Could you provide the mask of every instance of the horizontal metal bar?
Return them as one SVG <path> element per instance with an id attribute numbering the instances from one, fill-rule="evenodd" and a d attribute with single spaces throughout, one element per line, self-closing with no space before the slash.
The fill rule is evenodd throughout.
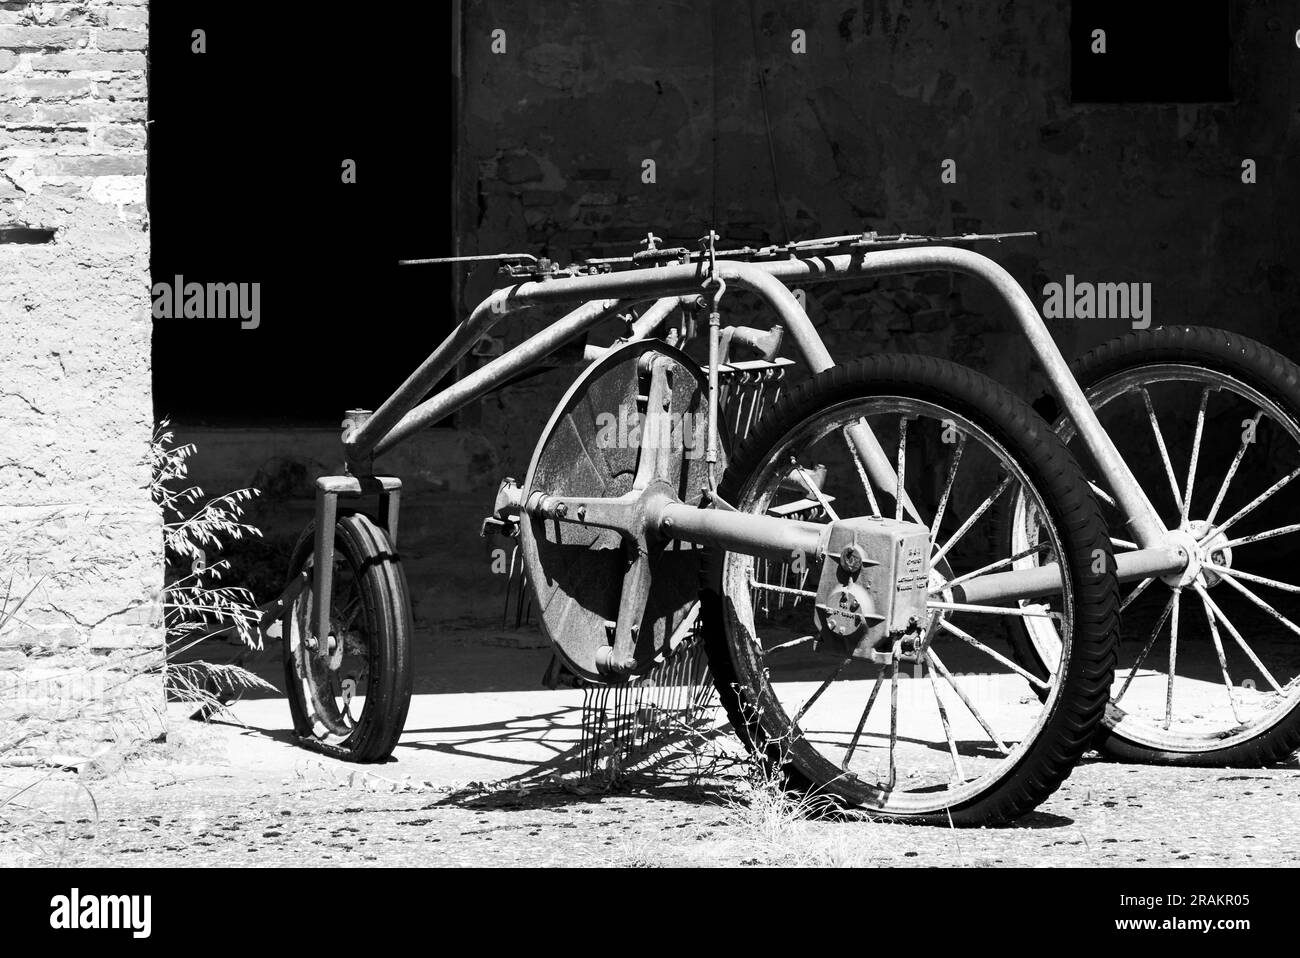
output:
<path id="1" fill-rule="evenodd" d="M 663 506 L 654 519 L 660 534 L 676 539 L 715 546 L 736 552 L 770 558 L 777 561 L 788 560 L 797 552 L 814 559 L 819 554 L 823 539 L 830 531 L 829 525 L 740 512 L 732 512 L 716 509 L 704 509 L 680 503 L 673 503 Z"/>
<path id="2" fill-rule="evenodd" d="M 993 573 L 970 580 L 953 589 L 954 598 L 960 602 L 983 604 L 991 604 L 1002 601 L 1037 598 L 1061 593 L 1060 568 L 1055 562 L 1029 569 Z M 1122 583 L 1181 571 L 1187 564 L 1187 555 L 1172 546 L 1116 553 L 1117 577 Z"/>
<path id="3" fill-rule="evenodd" d="M 513 261 L 538 263 L 538 259 L 535 255 L 527 253 L 504 253 L 500 254 L 487 254 L 398 260 L 399 264 L 404 266 L 498 261 L 500 262 Z"/>

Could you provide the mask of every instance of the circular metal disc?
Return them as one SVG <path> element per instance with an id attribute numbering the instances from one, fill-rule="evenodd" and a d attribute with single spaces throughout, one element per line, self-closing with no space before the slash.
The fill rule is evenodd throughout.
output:
<path id="1" fill-rule="evenodd" d="M 523 489 L 523 502 L 535 491 L 557 496 L 616 498 L 633 490 L 645 418 L 644 395 L 648 390 L 650 360 L 665 356 L 671 368 L 670 431 L 660 442 L 670 459 L 672 482 L 681 501 L 698 505 L 708 484 L 707 444 L 708 384 L 697 363 L 678 350 L 658 340 L 642 340 L 617 347 L 582 373 L 566 394 L 547 425 L 533 455 Z M 521 518 L 521 546 L 541 625 L 561 657 L 574 672 L 589 680 L 610 681 L 596 669 L 597 651 L 610 645 L 630 555 L 620 533 L 532 517 L 525 512 Z M 689 543 L 675 542 L 651 551 L 652 584 L 635 651 L 637 674 L 648 670 L 690 611 L 698 596 L 700 550 Z M 720 437 L 718 475 L 726 466 Z"/>

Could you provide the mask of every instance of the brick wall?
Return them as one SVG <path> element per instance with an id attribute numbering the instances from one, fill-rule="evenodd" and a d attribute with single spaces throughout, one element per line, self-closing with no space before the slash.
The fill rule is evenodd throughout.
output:
<path id="1" fill-rule="evenodd" d="M 0 402 L 5 441 L 0 448 L 0 590 L 34 591 L 18 618 L 0 631 L 0 748 L 24 736 L 27 751 L 85 757 L 108 743 L 157 735 L 163 699 L 159 675 L 131 678 L 140 666 L 155 660 L 163 642 L 153 603 L 162 583 L 160 519 L 148 496 L 148 442 L 151 435 L 149 273 L 146 197 L 146 102 L 147 0 L 84 0 L 80 2 L 0 2 L 0 341 L 4 347 Z"/>

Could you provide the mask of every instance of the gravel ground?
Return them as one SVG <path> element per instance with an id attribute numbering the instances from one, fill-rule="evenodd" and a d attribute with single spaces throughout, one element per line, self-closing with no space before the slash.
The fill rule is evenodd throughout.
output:
<path id="1" fill-rule="evenodd" d="M 655 865 L 1274 866 L 1300 864 L 1300 765 L 1248 771 L 1153 768 L 1087 760 L 1056 795 L 1013 827 L 958 830 L 873 822 L 800 819 L 781 803 L 745 798 L 743 779 L 726 774 L 697 781 L 677 772 L 649 773 L 614 790 L 547 779 L 455 788 L 398 781 L 370 771 L 308 759 L 284 782 L 250 781 L 236 769 L 177 760 L 133 764 L 97 781 L 81 782 L 66 774 L 28 780 L 39 782 L 0 812 L 10 820 L 0 831 L 0 864 L 93 866 L 460 865 Z M 0 780 L 14 786 L 13 773 Z"/>

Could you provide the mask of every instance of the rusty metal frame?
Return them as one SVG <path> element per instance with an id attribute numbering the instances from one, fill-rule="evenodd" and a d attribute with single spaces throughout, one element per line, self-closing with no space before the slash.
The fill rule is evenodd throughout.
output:
<path id="1" fill-rule="evenodd" d="M 1121 581 L 1180 571 L 1189 559 L 1170 535 L 1088 403 L 1029 296 L 1000 264 L 972 250 L 946 244 L 882 249 L 842 242 L 854 237 L 839 237 L 814 244 L 791 244 L 786 255 L 742 261 L 710 256 L 691 257 L 680 251 L 650 251 L 681 256 L 669 264 L 632 258 L 632 269 L 534 277 L 497 290 L 484 299 L 376 411 L 345 422 L 343 445 L 350 475 L 320 482 L 351 484 L 372 476 L 372 460 L 419 430 L 461 409 L 611 316 L 651 300 L 654 304 L 629 327 L 633 339 L 651 335 L 677 308 L 710 298 L 713 309 L 726 286 L 748 290 L 770 307 L 812 372 L 819 373 L 835 363 L 791 286 L 893 274 L 944 271 L 967 274 L 987 284 L 1010 311 L 1123 512 L 1139 549 L 1116 556 Z M 764 537 L 777 535 L 783 545 L 815 551 L 821 536 L 779 520 L 664 504 L 654 518 L 664 535 L 746 551 L 759 548 Z M 529 307 L 579 304 L 560 319 L 451 386 L 425 399 L 426 395 L 484 335 L 510 314 Z M 1040 596 L 1060 589 L 1059 569 L 1049 566 L 990 574 L 965 582 L 963 601 L 985 603 Z M 872 481 L 885 490 L 895 486 L 894 466 L 864 422 L 850 433 Z M 332 550 L 332 539 L 322 531 L 331 526 L 337 496 L 321 485 L 317 513 L 317 548 Z M 317 595 L 327 595 L 330 584 L 327 564 L 317 564 Z M 327 603 L 318 618 L 327 625 Z"/>

